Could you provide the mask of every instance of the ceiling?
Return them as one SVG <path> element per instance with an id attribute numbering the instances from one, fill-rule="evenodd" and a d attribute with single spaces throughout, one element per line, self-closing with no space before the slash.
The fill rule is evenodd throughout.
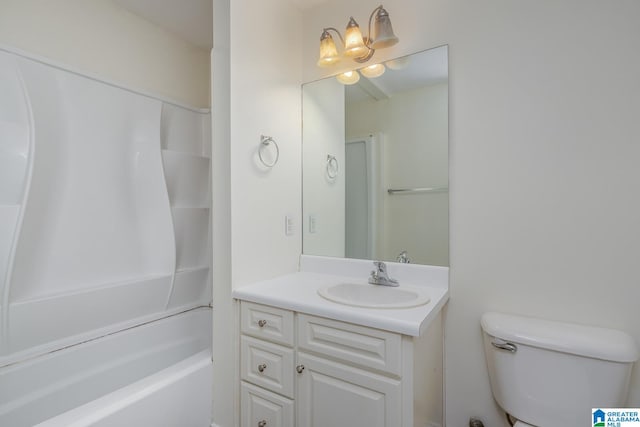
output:
<path id="1" fill-rule="evenodd" d="M 183 39 L 199 47 L 208 49 L 212 48 L 213 32 L 213 0 L 112 0 L 117 4 L 135 14 L 173 33 Z M 329 0 L 289 0 L 292 6 L 301 10 L 308 9 L 327 2 Z"/>
<path id="2" fill-rule="evenodd" d="M 137 15 L 173 33 L 183 39 L 199 47 L 208 49 L 212 48 L 213 34 L 213 22 L 212 0 L 112 0 L 117 4 Z"/>

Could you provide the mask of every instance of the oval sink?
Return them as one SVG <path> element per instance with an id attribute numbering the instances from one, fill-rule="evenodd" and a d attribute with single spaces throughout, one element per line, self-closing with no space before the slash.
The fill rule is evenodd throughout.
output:
<path id="1" fill-rule="evenodd" d="M 415 288 L 402 286 L 398 287 L 393 287 L 365 284 L 343 283 L 341 284 L 327 286 L 319 289 L 318 294 L 324 298 L 333 302 L 353 306 L 371 308 L 407 308 L 414 307 L 426 304 L 431 300 L 425 290 Z"/>

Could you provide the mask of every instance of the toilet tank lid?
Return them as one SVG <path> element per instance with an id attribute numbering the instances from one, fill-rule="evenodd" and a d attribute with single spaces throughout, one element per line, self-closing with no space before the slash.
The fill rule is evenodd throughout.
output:
<path id="1" fill-rule="evenodd" d="M 635 340 L 627 333 L 617 330 L 541 319 L 493 312 L 489 312 L 482 315 L 481 322 L 482 329 L 489 335 L 506 341 L 593 358 L 617 362 L 635 362 L 640 356 Z"/>

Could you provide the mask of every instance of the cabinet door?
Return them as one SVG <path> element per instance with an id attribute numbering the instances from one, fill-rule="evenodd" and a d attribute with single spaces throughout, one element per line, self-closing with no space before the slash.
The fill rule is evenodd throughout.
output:
<path id="1" fill-rule="evenodd" d="M 297 408 L 297 427 L 397 427 L 402 425 L 401 408 L 401 385 L 400 381 L 385 377 L 339 363 L 300 352 L 298 356 L 298 366 L 304 366 L 304 370 L 298 375 Z"/>
<path id="2" fill-rule="evenodd" d="M 294 427 L 293 421 L 294 419 L 293 412 L 293 401 L 242 381 L 241 392 L 241 427 Z"/>

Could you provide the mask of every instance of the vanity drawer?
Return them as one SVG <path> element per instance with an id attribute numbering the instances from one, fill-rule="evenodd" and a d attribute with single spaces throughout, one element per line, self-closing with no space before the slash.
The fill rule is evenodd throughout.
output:
<path id="1" fill-rule="evenodd" d="M 318 317 L 298 313 L 298 347 L 302 349 L 331 357 L 349 363 L 391 374 L 401 377 L 401 335 L 389 332 Z"/>
<path id="2" fill-rule="evenodd" d="M 293 346 L 294 336 L 294 327 L 293 312 L 288 310 L 247 302 L 241 302 L 241 330 L 243 334 L 249 335 L 289 346 Z"/>
<path id="3" fill-rule="evenodd" d="M 282 346 L 253 338 L 252 337 L 242 336 L 241 341 L 241 378 L 249 382 L 293 399 L 294 387 L 294 354 L 293 350 Z"/>
<path id="4" fill-rule="evenodd" d="M 241 427 L 294 427 L 294 410 L 293 401 L 242 381 L 241 390 Z"/>

